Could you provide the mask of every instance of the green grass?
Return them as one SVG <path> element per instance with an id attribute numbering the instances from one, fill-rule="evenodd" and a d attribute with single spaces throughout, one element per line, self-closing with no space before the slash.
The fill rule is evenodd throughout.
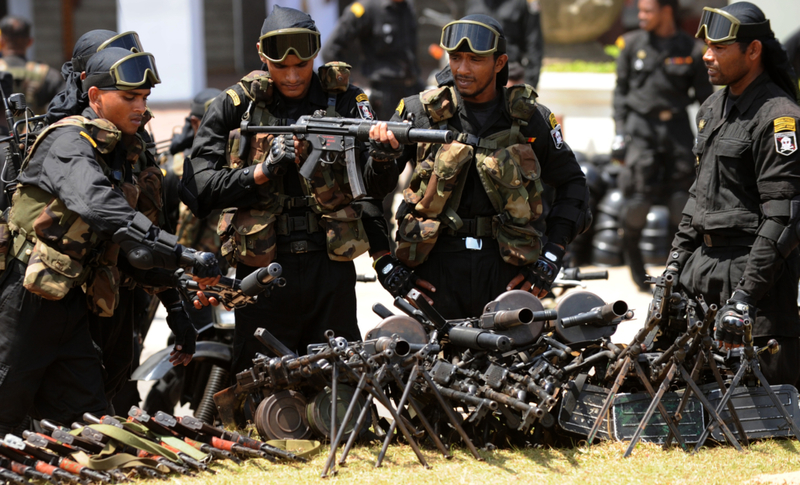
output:
<path id="1" fill-rule="evenodd" d="M 607 73 L 612 73 L 616 72 L 616 67 L 615 62 L 611 61 L 607 62 L 592 62 L 576 60 L 571 62 L 558 62 L 545 64 L 542 69 L 549 72 L 584 72 Z"/>
<path id="2" fill-rule="evenodd" d="M 357 447 L 350 455 L 346 466 L 338 469 L 338 474 L 323 480 L 319 476 L 327 457 L 328 449 L 306 464 L 272 464 L 263 460 L 250 460 L 240 467 L 233 464 L 214 464 L 217 475 L 204 474 L 194 478 L 170 478 L 173 483 L 220 485 L 252 483 L 264 484 L 277 483 L 303 484 L 308 483 L 356 483 L 366 485 L 393 485 L 414 483 L 451 485 L 464 484 L 494 485 L 508 483 L 544 485 L 548 484 L 613 485 L 632 483 L 687 483 L 701 485 L 723 484 L 727 485 L 743 483 L 761 474 L 772 474 L 800 470 L 800 446 L 796 440 L 770 440 L 754 443 L 741 454 L 729 446 L 706 448 L 694 456 L 675 448 L 664 452 L 658 445 L 640 444 L 629 459 L 621 457 L 628 443 L 605 443 L 595 446 L 563 449 L 480 451 L 485 461 L 477 461 L 465 450 L 456 450 L 452 460 L 446 460 L 432 449 L 422 450 L 432 469 L 425 469 L 420 465 L 410 447 L 403 445 L 391 445 L 381 469 L 373 467 L 380 447 Z"/>

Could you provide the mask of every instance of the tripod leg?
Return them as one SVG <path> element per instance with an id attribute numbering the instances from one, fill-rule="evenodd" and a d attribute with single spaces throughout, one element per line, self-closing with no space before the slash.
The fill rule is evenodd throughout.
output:
<path id="1" fill-rule="evenodd" d="M 343 419 L 343 424 L 336 435 L 331 444 L 331 450 L 327 459 L 321 475 L 324 478 L 332 471 L 333 463 L 335 459 L 335 451 L 342 438 L 344 433 L 345 425 L 350 419 L 357 403 L 358 399 L 366 384 L 366 373 L 362 373 L 355 391 L 346 411 L 345 415 Z M 354 428 L 353 435 L 357 434 L 359 430 Z"/>
<path id="2" fill-rule="evenodd" d="M 347 456 L 355 441 L 356 437 L 366 421 L 366 415 L 370 412 L 370 408 L 373 402 L 373 396 L 369 394 L 365 406 L 362 410 L 358 418 L 353 432 L 350 436 L 344 448 L 341 456 L 338 462 L 339 466 L 343 466 L 345 464 Z"/>
<path id="3" fill-rule="evenodd" d="M 588 435 L 588 443 L 591 444 L 602 423 L 610 409 L 617 392 L 625 380 L 627 372 L 628 372 L 631 360 L 629 356 L 626 356 L 613 385 L 601 409 L 599 414 Z"/>
<path id="4" fill-rule="evenodd" d="M 426 431 L 434 442 L 437 447 L 446 459 L 451 459 L 452 456 L 442 442 L 427 419 L 424 415 L 413 397 L 409 396 L 408 402 L 416 414 Z M 408 380 L 408 386 L 404 385 L 398 374 L 393 371 L 392 373 L 398 386 L 404 393 L 406 387 L 411 387 L 411 379 Z"/>
<path id="5" fill-rule="evenodd" d="M 739 452 L 744 451 L 727 425 L 708 400 L 702 393 L 699 387 L 683 367 L 679 367 L 681 374 L 691 388 L 686 390 L 687 395 L 690 389 L 693 390 L 695 394 L 709 414 L 713 420 L 717 422 L 729 443 L 735 447 Z"/>
<path id="6" fill-rule="evenodd" d="M 692 388 L 687 388 L 684 393 L 678 407 L 673 415 L 675 422 L 679 423 L 682 418 L 681 414 L 685 408 L 691 396 Z M 693 381 L 697 379 L 700 371 L 704 364 L 704 354 L 700 353 L 697 358 L 690 377 Z M 671 443 L 674 436 L 671 429 L 663 445 L 663 449 L 667 449 Z M 681 369 L 683 371 L 682 366 Z"/>
<path id="7" fill-rule="evenodd" d="M 748 367 L 747 364 L 743 363 L 735 375 L 730 386 L 722 398 L 722 399 L 716 409 L 717 414 L 719 414 L 723 408 L 727 405 L 731 398 L 735 389 L 738 385 L 745 373 Z M 695 447 L 693 452 L 697 452 L 704 444 L 713 429 L 715 429 L 715 422 L 713 421 L 708 424 Z"/>
<path id="8" fill-rule="evenodd" d="M 750 364 L 751 367 L 754 373 L 769 396 L 773 403 L 779 410 L 783 416 L 793 433 L 796 439 L 800 439 L 800 431 L 789 414 L 780 401 L 778 397 L 772 389 L 760 370 L 760 367 L 757 361 L 757 357 L 754 357 Z"/>
<path id="9" fill-rule="evenodd" d="M 629 457 L 639 440 L 643 432 L 653 415 L 656 409 L 658 409 L 670 429 L 675 435 L 679 443 L 684 448 L 682 437 L 675 424 L 672 420 L 661 401 L 676 373 L 676 364 L 672 362 L 666 376 L 659 387 L 658 392 L 654 392 L 647 378 L 638 362 L 634 362 L 634 366 L 639 377 L 653 398 L 653 399 L 638 427 L 623 457 Z"/>
<path id="10" fill-rule="evenodd" d="M 447 415 L 450 422 L 457 431 L 475 458 L 480 461 L 484 461 L 480 455 L 469 437 L 459 423 L 453 414 L 453 410 L 447 403 L 437 388 L 436 385 L 428 374 L 426 370 L 423 369 L 421 374 L 444 411 Z"/>
<path id="11" fill-rule="evenodd" d="M 393 433 L 398 424 L 401 424 L 398 419 L 392 423 L 385 439 L 376 463 L 376 467 L 380 467 L 384 458 Z M 403 408 L 409 396 L 410 392 L 412 386 L 406 386 L 396 407 L 398 411 Z M 416 379 L 419 368 L 418 364 L 415 364 L 412 368 L 409 378 L 409 382 L 412 382 Z"/>
<path id="12" fill-rule="evenodd" d="M 728 402 L 727 406 L 730 414 L 733 420 L 741 441 L 744 446 L 749 446 L 749 441 L 737 413 L 736 409 L 732 402 Z M 721 391 L 726 389 L 723 379 L 711 352 L 710 348 L 706 348 L 704 351 L 705 358 L 711 369 L 717 383 Z"/>

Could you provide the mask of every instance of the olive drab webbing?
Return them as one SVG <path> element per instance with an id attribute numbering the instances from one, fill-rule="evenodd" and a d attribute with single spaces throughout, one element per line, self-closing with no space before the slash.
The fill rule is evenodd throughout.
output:
<path id="1" fill-rule="evenodd" d="M 14 81 L 14 87 L 13 92 L 18 93 L 22 93 L 26 96 L 26 101 L 33 112 L 38 115 L 46 113 L 47 104 L 43 106 L 37 104 L 37 94 L 43 85 L 50 67 L 46 64 L 29 61 L 23 66 L 10 67 L 5 60 L 0 59 L 0 71 L 12 73 Z M 7 96 L 12 93 L 6 93 Z"/>
<path id="2" fill-rule="evenodd" d="M 259 189 L 260 200 L 254 207 L 238 209 L 234 208 L 224 210 L 217 226 L 222 255 L 235 267 L 237 261 L 255 267 L 266 266 L 274 260 L 277 250 L 277 236 L 291 232 L 294 226 L 282 212 L 293 204 L 297 208 L 296 197 L 284 196 L 283 177 L 272 178 Z M 303 227 L 309 232 L 320 230 L 326 233 L 328 257 L 336 261 L 349 261 L 370 249 L 361 218 L 362 212 L 349 205 L 353 199 L 345 165 L 338 163 L 324 163 L 314 174 L 310 181 L 298 175 L 305 195 L 303 205 L 311 210 Z M 254 70 L 239 82 L 248 99 L 237 101 L 252 103 L 245 115 L 252 124 L 261 126 L 276 125 L 281 121 L 269 112 L 268 106 L 273 100 L 273 86 L 268 72 Z M 239 169 L 265 162 L 274 136 L 266 134 L 251 135 L 246 159 L 238 158 L 240 133 L 238 129 L 231 132 L 226 150 L 229 168 Z M 323 90 L 329 94 L 327 116 L 340 116 L 335 112 L 336 94 L 348 90 L 350 66 L 344 63 L 332 62 L 320 67 L 319 75 Z M 227 93 L 236 105 L 238 96 L 235 91 L 229 89 Z"/>
<path id="3" fill-rule="evenodd" d="M 89 309 L 102 316 L 111 316 L 117 303 L 119 276 L 116 266 L 118 247 L 108 242 L 101 242 L 82 218 L 67 208 L 63 202 L 41 188 L 30 185 L 20 185 L 14 195 L 9 221 L 9 227 L 13 241 L 10 254 L 27 265 L 22 286 L 45 299 L 60 300 L 73 288 L 83 285 Z M 90 120 L 81 116 L 72 116 L 61 120 L 48 127 L 37 139 L 23 165 L 24 170 L 44 139 L 60 127 L 73 126 L 80 128 L 80 133 L 93 147 L 97 155 L 96 160 L 105 174 L 110 177 L 110 170 L 102 156 L 111 153 L 121 139 L 121 134 L 110 121 L 102 119 Z M 140 191 L 136 178 L 132 184 L 124 184 L 120 188 L 130 204 L 135 207 Z M 133 142 L 131 150 L 140 152 L 144 145 Z"/>
<path id="4" fill-rule="evenodd" d="M 531 86 L 523 85 L 503 89 L 504 99 L 513 120 L 511 128 L 484 138 L 461 133 L 452 144 L 444 145 L 419 144 L 414 172 L 409 187 L 404 190 L 404 209 L 399 215 L 396 256 L 411 268 L 425 261 L 441 233 L 446 230 L 456 231 L 462 228 L 464 221 L 455 213 L 460 202 L 466 179 L 464 167 L 475 162 L 478 174 L 497 215 L 490 218 L 477 218 L 472 237 L 492 237 L 497 240 L 502 258 L 509 263 L 520 266 L 535 262 L 539 258 L 541 234 L 530 224 L 543 214 L 541 197 L 542 189 L 540 164 L 529 142 L 520 132 L 520 126 L 525 126 L 536 109 L 536 94 Z M 456 114 L 458 100 L 453 86 L 443 86 L 420 94 L 420 99 L 432 126 L 447 127 L 447 121 Z"/>

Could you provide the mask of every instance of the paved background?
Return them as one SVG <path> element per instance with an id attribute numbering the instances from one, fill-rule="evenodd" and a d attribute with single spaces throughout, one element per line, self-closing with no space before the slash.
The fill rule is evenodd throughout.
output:
<path id="1" fill-rule="evenodd" d="M 634 312 L 634 319 L 620 324 L 612 340 L 616 342 L 628 343 L 641 326 L 651 299 L 650 294 L 640 292 L 632 282 L 626 267 L 601 268 L 587 267 L 583 270 L 607 269 L 609 273 L 609 280 L 586 281 L 584 290 L 593 292 L 607 302 L 623 299 Z M 380 320 L 371 310 L 372 304 L 379 302 L 391 309 L 393 300 L 377 281 L 369 283 L 357 283 L 358 313 L 358 322 L 362 335 L 375 326 Z M 152 107 L 155 117 L 148 126 L 157 142 L 170 138 L 173 132 L 180 131 L 189 110 L 189 104 Z M 161 307 L 146 339 L 142 357 L 142 361 L 157 351 L 165 347 L 170 332 L 165 320 L 165 311 Z M 355 259 L 358 274 L 375 275 L 371 266 L 372 259 L 365 255 Z M 144 398 L 152 383 L 141 381 L 139 385 L 140 394 Z M 651 267 L 648 272 L 658 275 L 663 271 L 663 267 Z M 179 410 L 177 414 L 189 414 L 189 410 Z M 284 277 L 291 278 L 291 274 Z"/>

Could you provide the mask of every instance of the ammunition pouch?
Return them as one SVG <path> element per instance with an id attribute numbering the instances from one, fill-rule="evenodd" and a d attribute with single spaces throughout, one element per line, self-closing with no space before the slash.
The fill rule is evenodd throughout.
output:
<path id="1" fill-rule="evenodd" d="M 276 233 L 276 217 L 273 213 L 262 210 L 241 208 L 230 208 L 222 211 L 217 228 L 217 232 L 221 243 L 220 253 L 233 267 L 239 262 L 252 267 L 266 267 L 275 259 L 277 238 Z"/>
<path id="2" fill-rule="evenodd" d="M 135 206 L 139 212 L 143 213 L 149 220 L 155 224 L 159 223 L 159 217 L 163 209 L 163 199 L 162 195 L 163 175 L 160 168 L 155 166 L 148 166 L 138 174 L 138 185 L 140 192 L 137 202 Z"/>
<path id="3" fill-rule="evenodd" d="M 345 62 L 331 61 L 318 68 L 318 74 L 321 84 L 323 90 L 328 93 L 345 93 L 349 86 L 351 66 Z"/>
<path id="4" fill-rule="evenodd" d="M 83 284 L 83 290 L 86 295 L 88 308 L 93 313 L 102 317 L 111 317 L 119 303 L 119 290 L 121 278 L 117 263 L 120 247 L 115 244 L 107 243 L 104 251 L 97 260 L 90 265 L 90 274 L 87 282 Z"/>
<path id="5" fill-rule="evenodd" d="M 338 211 L 322 215 L 322 221 L 326 234 L 326 241 L 329 258 L 334 261 L 351 261 L 369 250 L 369 242 L 361 219 L 362 215 L 362 207 L 350 205 Z"/>
<path id="6" fill-rule="evenodd" d="M 73 288 L 81 284 L 84 270 L 84 266 L 78 261 L 71 258 L 46 244 L 41 240 L 37 240 L 29 256 L 22 286 L 29 291 L 47 300 L 61 300 Z"/>

